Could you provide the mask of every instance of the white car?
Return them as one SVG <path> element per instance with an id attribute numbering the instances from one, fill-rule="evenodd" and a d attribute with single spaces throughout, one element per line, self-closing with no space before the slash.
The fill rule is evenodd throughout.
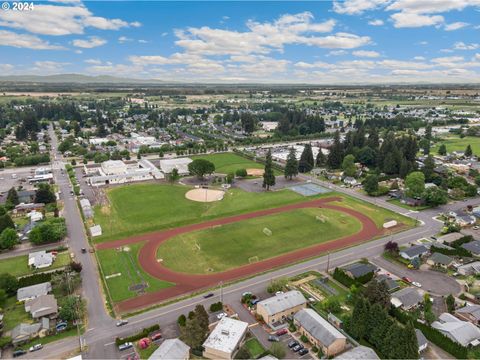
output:
<path id="1" fill-rule="evenodd" d="M 122 344 L 118 346 L 118 348 L 121 352 L 122 351 L 129 349 L 133 347 L 133 343 L 129 342 Z"/>
<path id="2" fill-rule="evenodd" d="M 218 314 L 217 315 L 217 319 L 220 320 L 224 317 L 228 316 L 227 315 L 227 314 L 223 312 Z"/>
<path id="3" fill-rule="evenodd" d="M 44 347 L 43 346 L 42 344 L 37 344 L 29 348 L 29 351 L 32 352 L 40 350 Z"/>
<path id="4" fill-rule="evenodd" d="M 119 320 L 116 324 L 117 328 L 118 327 L 128 324 L 128 320 Z M 83 249 L 82 247 L 82 251 L 83 253 Z"/>
<path id="5" fill-rule="evenodd" d="M 423 287 L 422 286 L 419 282 L 413 281 L 412 284 L 413 285 L 419 288 Z"/>

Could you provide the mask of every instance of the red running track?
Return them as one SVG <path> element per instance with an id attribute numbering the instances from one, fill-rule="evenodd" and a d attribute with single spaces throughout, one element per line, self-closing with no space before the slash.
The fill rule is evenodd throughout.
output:
<path id="1" fill-rule="evenodd" d="M 146 272 L 159 279 L 177 284 L 176 285 L 156 292 L 144 294 L 117 304 L 117 309 L 121 312 L 128 312 L 186 294 L 217 285 L 220 281 L 227 282 L 270 270 L 288 264 L 316 256 L 326 252 L 343 248 L 369 240 L 383 232 L 369 217 L 355 210 L 328 203 L 342 200 L 338 197 L 330 197 L 288 205 L 281 207 L 253 212 L 190 225 L 153 233 L 146 234 L 115 241 L 98 244 L 97 249 L 103 249 L 114 248 L 138 242 L 146 242 L 139 252 L 139 263 Z M 355 217 L 362 223 L 362 230 L 358 233 L 335 240 L 315 245 L 272 258 L 239 267 L 223 272 L 211 274 L 191 274 L 175 272 L 158 262 L 156 257 L 158 246 L 170 238 L 181 234 L 210 227 L 232 223 L 258 217 L 304 208 L 322 207 L 343 212 Z"/>

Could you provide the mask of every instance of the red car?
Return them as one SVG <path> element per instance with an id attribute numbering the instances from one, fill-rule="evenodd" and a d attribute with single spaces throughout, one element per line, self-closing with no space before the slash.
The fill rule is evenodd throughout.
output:
<path id="1" fill-rule="evenodd" d="M 156 333 L 151 336 L 151 340 L 154 341 L 161 339 L 162 337 L 161 333 Z"/>
<path id="2" fill-rule="evenodd" d="M 408 283 L 412 283 L 412 279 L 411 279 L 407 277 L 402 277 L 402 280 Z"/>
<path id="3" fill-rule="evenodd" d="M 286 329 L 281 329 L 276 332 L 276 336 L 280 336 L 284 335 L 288 333 L 288 330 Z"/>

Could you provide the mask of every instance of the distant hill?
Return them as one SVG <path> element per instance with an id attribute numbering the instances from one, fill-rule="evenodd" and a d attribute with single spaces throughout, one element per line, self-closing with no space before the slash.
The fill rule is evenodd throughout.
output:
<path id="1" fill-rule="evenodd" d="M 141 79 L 123 78 L 105 75 L 97 76 L 90 76 L 78 74 L 56 74 L 54 75 L 47 75 L 43 76 L 35 75 L 20 75 L 0 76 L 0 82 L 25 83 L 67 83 L 90 84 L 164 84 L 164 81 L 152 79 Z"/>

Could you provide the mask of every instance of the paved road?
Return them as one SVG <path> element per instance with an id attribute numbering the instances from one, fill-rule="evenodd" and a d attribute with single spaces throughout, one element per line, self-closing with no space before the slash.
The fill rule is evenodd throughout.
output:
<path id="1" fill-rule="evenodd" d="M 79 211 L 74 199 L 68 196 L 65 200 L 65 214 L 69 235 L 69 243 L 77 257 L 83 264 L 82 278 L 83 278 L 84 295 L 88 302 L 89 327 L 83 337 L 88 349 L 84 354 L 84 358 L 97 359 L 117 359 L 121 356 L 114 344 L 115 337 L 127 335 L 140 330 L 144 327 L 159 323 L 162 328 L 174 328 L 178 316 L 191 310 L 199 303 L 208 307 L 211 303 L 219 301 L 220 292 L 216 289 L 214 298 L 204 299 L 201 295 L 196 296 L 131 317 L 128 325 L 119 328 L 115 326 L 114 321 L 106 312 L 100 291 L 96 262 L 90 255 L 80 253 L 80 249 L 88 245 Z M 438 233 L 441 228 L 442 224 L 432 219 L 440 210 L 428 210 L 418 213 L 412 212 L 389 203 L 384 199 L 373 199 L 348 189 L 338 187 L 315 180 L 309 177 L 304 177 L 322 185 L 389 209 L 399 213 L 406 213 L 422 222 L 420 227 L 363 244 L 331 254 L 328 259 L 324 256 L 241 281 L 223 288 L 223 302 L 229 304 L 237 304 L 242 293 L 246 291 L 257 293 L 263 293 L 266 286 L 272 279 L 299 274 L 309 270 L 326 271 L 327 262 L 331 268 L 365 257 L 373 260 L 383 252 L 384 244 L 390 240 L 403 244 Z M 32 358 L 56 358 L 70 349 L 78 347 L 78 341 L 67 339 L 65 341 L 45 346 L 43 350 L 33 354 Z M 68 178 L 59 176 L 59 167 L 64 167 L 63 163 L 55 161 L 55 176 L 64 195 L 69 194 L 70 188 Z M 456 210 L 469 204 L 474 204 L 479 201 L 472 200 L 466 203 L 454 204 L 445 207 L 441 210 Z M 57 149 L 57 141 L 50 128 L 53 149 Z"/>
<path id="2" fill-rule="evenodd" d="M 9 258 L 28 254 L 34 251 L 49 250 L 57 248 L 60 246 L 66 245 L 64 241 L 60 241 L 62 242 L 53 243 L 42 245 L 35 246 L 28 242 L 17 245 L 16 248 L 10 251 L 0 254 L 0 260 Z"/>

